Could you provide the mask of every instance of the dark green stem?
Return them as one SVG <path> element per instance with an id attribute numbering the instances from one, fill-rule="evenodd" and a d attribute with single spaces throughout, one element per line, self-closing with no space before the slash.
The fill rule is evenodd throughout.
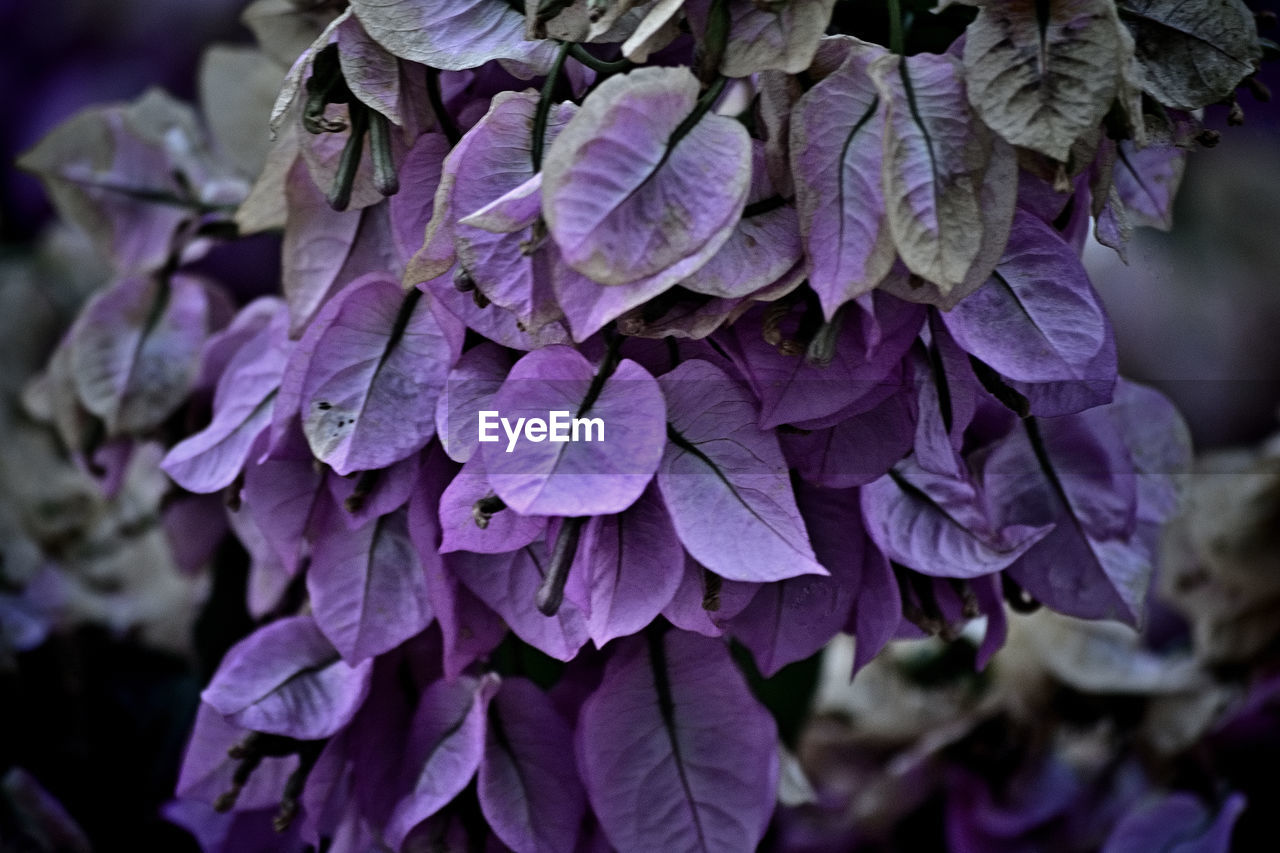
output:
<path id="1" fill-rule="evenodd" d="M 373 168 L 373 178 L 376 189 L 384 196 L 395 195 L 399 190 L 399 182 L 392 155 L 391 134 L 388 118 L 379 112 L 370 111 L 369 138 Z"/>
<path id="2" fill-rule="evenodd" d="M 345 211 L 349 205 L 352 191 L 363 151 L 363 142 L 368 123 L 368 109 L 361 103 L 354 101 L 349 106 L 350 116 L 349 135 L 341 155 L 337 171 L 328 196 L 328 202 L 334 211 Z"/>
<path id="3" fill-rule="evenodd" d="M 775 195 L 747 205 L 745 206 L 742 216 L 744 219 L 765 214 L 781 208 L 785 206 L 789 203 L 789 199 L 779 195 Z"/>
<path id="4" fill-rule="evenodd" d="M 583 65 L 603 76 L 609 76 L 619 73 L 623 73 L 635 67 L 635 63 L 628 59 L 624 58 L 614 61 L 603 60 L 590 53 L 580 44 L 570 42 L 569 55 Z"/>
<path id="5" fill-rule="evenodd" d="M 582 528 L 588 517 L 565 517 L 558 533 L 544 578 L 536 593 L 535 603 L 539 611 L 549 617 L 555 615 L 563 602 L 564 590 L 570 569 L 577 551 Z"/>
<path id="6" fill-rule="evenodd" d="M 888 12 L 890 32 L 890 48 L 892 52 L 901 56 L 905 54 L 904 45 L 904 38 L 900 0 L 888 0 Z"/>
<path id="7" fill-rule="evenodd" d="M 703 39 L 698 46 L 694 61 L 695 70 L 699 79 L 705 82 L 713 79 L 719 72 L 727 45 L 731 20 L 727 0 L 713 0 L 708 13 L 707 30 Z"/>
<path id="8" fill-rule="evenodd" d="M 572 45 L 568 43 L 562 43 L 556 54 L 553 64 L 543 85 L 535 113 L 532 131 L 531 156 L 533 171 L 537 173 L 541 170 L 547 124 L 555 90 L 562 72 L 565 59 Z"/>
<path id="9" fill-rule="evenodd" d="M 830 321 L 822 324 L 814 334 L 806 348 L 806 361 L 813 366 L 822 367 L 829 366 L 835 355 L 838 339 L 851 303 L 846 303 L 838 308 Z"/>
<path id="10" fill-rule="evenodd" d="M 727 83 L 727 78 L 719 76 L 698 99 L 692 111 L 676 128 L 669 139 L 667 151 L 669 153 L 681 139 L 691 131 L 708 111 L 712 108 L 722 93 Z"/>
<path id="11" fill-rule="evenodd" d="M 444 104 L 439 77 L 440 73 L 438 69 L 428 67 L 426 77 L 428 98 L 433 113 L 441 131 L 445 135 L 451 146 L 456 145 L 462 136 L 455 121 Z"/>
<path id="12" fill-rule="evenodd" d="M 604 357 L 594 376 L 576 416 L 580 418 L 586 414 L 594 404 L 602 391 L 604 384 L 613 373 L 617 366 L 619 360 L 621 343 L 625 336 L 612 332 L 608 337 L 608 346 Z"/>

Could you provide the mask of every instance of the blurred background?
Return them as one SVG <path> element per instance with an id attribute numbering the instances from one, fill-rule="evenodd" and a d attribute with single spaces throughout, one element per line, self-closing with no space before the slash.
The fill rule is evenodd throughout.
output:
<path id="1" fill-rule="evenodd" d="M 142 523 L 155 509 L 144 477 L 130 481 L 112 501 L 101 498 L 92 480 L 65 460 L 46 431 L 24 421 L 15 402 L 22 386 L 42 364 L 85 296 L 104 283 L 107 274 L 78 235 L 51 227 L 54 215 L 38 180 L 13 168 L 13 161 L 57 124 L 88 105 L 131 100 L 153 85 L 193 101 L 202 49 L 212 41 L 251 42 L 239 19 L 245 0 L 54 0 L 44 3 L 3 0 L 0 4 L 0 90 L 5 96 L 5 120 L 0 123 L 0 423 L 0 582 L 0 849 L 14 853 L 14 839 L 31 834 L 31 816 L 64 807 L 96 850 L 198 851 L 192 836 L 159 816 L 159 806 L 172 796 L 177 769 L 203 681 L 225 647 L 252 627 L 244 608 L 244 558 L 235 547 L 220 557 L 228 572 L 217 584 L 180 572 L 162 528 Z M 75 837 L 60 839 L 60 850 L 88 849 Z M 37 605 L 57 602 L 58 618 L 52 621 Z"/>
<path id="2" fill-rule="evenodd" d="M 53 213 L 37 180 L 12 168 L 13 160 L 55 125 L 88 105 L 131 99 L 153 85 L 192 101 L 202 48 L 213 42 L 249 42 L 249 33 L 237 21 L 245 0 L 51 0 L 45 3 L 0 0 L 0 89 L 6 100 L 0 140 L 0 423 L 6 441 L 0 450 L 0 747 L 0 840 L 20 812 L 15 803 L 42 789 L 71 813 L 98 850 L 196 850 L 187 833 L 159 819 L 157 808 L 169 798 L 201 684 L 226 647 L 251 627 L 244 605 L 245 556 L 229 539 L 218 555 L 218 577 L 183 574 L 162 531 L 131 529 L 152 490 L 143 476 L 109 501 L 95 494 L 92 481 L 60 456 L 53 440 L 21 417 L 15 404 L 23 384 L 39 369 L 83 297 L 106 279 L 77 235 L 50 229 Z M 1244 96 L 1245 126 L 1226 127 L 1226 107 L 1208 109 L 1205 123 L 1223 133 L 1220 145 L 1190 157 L 1171 232 L 1140 229 L 1130 245 L 1128 266 L 1104 246 L 1090 244 L 1085 260 L 1113 315 L 1124 374 L 1163 389 L 1186 414 L 1199 450 L 1257 442 L 1275 431 L 1280 393 L 1280 111 Z M 10 587 L 15 576 L 59 602 L 61 616 L 53 625 Z M 274 276 L 269 243 L 246 274 Z M 1280 94 L 1280 76 L 1272 66 L 1260 78 Z M 82 520 L 72 531 L 53 524 L 69 514 Z"/>

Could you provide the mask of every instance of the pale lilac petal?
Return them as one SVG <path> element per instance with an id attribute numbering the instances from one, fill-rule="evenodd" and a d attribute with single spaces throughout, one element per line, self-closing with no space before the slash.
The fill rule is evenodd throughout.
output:
<path id="1" fill-rule="evenodd" d="M 597 419 L 603 428 L 586 428 L 579 441 L 533 441 L 523 435 L 512 445 L 501 425 L 494 428 L 497 439 L 480 445 L 490 483 L 506 504 L 521 514 L 577 516 L 619 512 L 634 503 L 657 469 L 665 441 L 666 410 L 658 384 L 643 368 L 626 358 L 620 362 L 589 409 L 581 411 L 596 370 L 581 354 L 567 347 L 547 347 L 524 356 L 515 366 L 493 400 L 493 411 L 513 425 L 521 418 L 538 418 L 548 422 L 550 411 L 567 412 L 570 418 Z"/>
<path id="2" fill-rule="evenodd" d="M 666 399 L 673 439 L 667 444 L 656 480 L 683 545 L 696 560 L 725 578 L 749 581 L 769 581 L 810 573 L 824 575 L 827 571 L 816 561 L 796 506 L 785 462 L 775 436 L 756 427 L 756 407 L 749 390 L 709 362 L 691 359 L 659 379 Z"/>
<path id="3" fill-rule="evenodd" d="M 544 211 L 548 227 L 568 265 L 601 284 L 618 285 L 653 276 L 710 245 L 716 248 L 728 239 L 745 203 L 750 181 L 750 141 L 742 125 L 724 116 L 706 115 L 668 152 L 668 140 L 682 120 L 691 113 L 698 95 L 697 79 L 686 69 L 647 67 L 607 79 L 585 101 L 582 108 L 548 150 L 543 179 Z"/>
<path id="4" fill-rule="evenodd" d="M 247 729 L 305 739 L 321 739 L 336 733 L 350 721 L 368 693 L 372 662 L 366 661 L 354 667 L 344 663 L 310 616 L 296 616 L 270 623 L 233 647 L 227 654 L 201 698 L 220 713 Z"/>

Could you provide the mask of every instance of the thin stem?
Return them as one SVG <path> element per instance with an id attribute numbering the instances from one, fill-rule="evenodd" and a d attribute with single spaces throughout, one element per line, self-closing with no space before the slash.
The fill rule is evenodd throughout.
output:
<path id="1" fill-rule="evenodd" d="M 745 206 L 742 216 L 745 219 L 765 214 L 781 208 L 787 205 L 791 200 L 780 195 L 774 195 Z"/>
<path id="2" fill-rule="evenodd" d="M 368 132 L 373 166 L 373 178 L 376 189 L 384 196 L 395 195 L 399 190 L 399 182 L 392 153 L 391 136 L 389 121 L 383 114 L 370 110 L 370 119 Z"/>
<path id="3" fill-rule="evenodd" d="M 80 187 L 119 194 L 133 200 L 186 209 L 201 213 L 234 212 L 239 207 L 235 204 L 207 204 L 194 199 L 184 198 L 168 191 L 138 187 L 133 187 L 108 181 L 85 177 L 81 177 L 63 172 L 55 175 L 59 178 L 74 183 Z"/>
<path id="4" fill-rule="evenodd" d="M 624 58 L 614 61 L 603 60 L 589 53 L 580 43 L 570 43 L 569 54 L 575 60 L 599 74 L 606 76 L 627 71 L 635 67 L 635 63 L 628 59 Z"/>
<path id="5" fill-rule="evenodd" d="M 719 76 L 699 97 L 691 113 L 676 127 L 668 141 L 667 151 L 660 162 L 659 167 L 663 163 L 678 142 L 682 140 L 712 108 L 723 92 L 728 80 L 725 76 Z"/>
<path id="6" fill-rule="evenodd" d="M 620 334 L 614 333 L 608 337 L 608 343 L 606 353 L 592 381 L 576 416 L 581 417 L 587 413 L 597 400 L 605 383 L 615 370 L 619 361 L 620 349 L 624 336 Z"/>
<path id="7" fill-rule="evenodd" d="M 731 17 L 727 0 L 713 0 L 708 12 L 707 29 L 703 39 L 696 47 L 694 65 L 698 78 L 705 83 L 718 76 L 727 45 L 731 21 Z"/>
<path id="8" fill-rule="evenodd" d="M 546 574 L 535 595 L 535 605 L 542 614 L 549 617 L 557 613 L 563 601 L 565 584 L 577 550 L 582 528 L 588 517 L 565 517 L 558 534 L 553 549 Z"/>
<path id="9" fill-rule="evenodd" d="M 445 135 L 451 146 L 456 145 L 462 136 L 455 121 L 444 104 L 439 77 L 440 71 L 429 66 L 426 75 L 427 91 L 430 105 L 441 131 Z"/>
<path id="10" fill-rule="evenodd" d="M 902 35 L 902 11 L 901 0 L 888 0 L 888 48 L 901 57 L 905 52 Z"/>
<path id="11" fill-rule="evenodd" d="M 368 122 L 367 108 L 361 103 L 353 100 L 349 105 L 350 122 L 348 139 L 342 151 L 337 171 L 328 196 L 330 207 L 336 211 L 344 211 L 348 207 L 363 151 L 364 137 Z"/>
<path id="12" fill-rule="evenodd" d="M 532 168 L 535 173 L 541 170 L 547 124 L 554 93 L 562 71 L 565 59 L 572 45 L 568 43 L 562 43 L 557 51 L 555 59 L 542 88 L 535 114 L 532 132 L 531 149 Z"/>

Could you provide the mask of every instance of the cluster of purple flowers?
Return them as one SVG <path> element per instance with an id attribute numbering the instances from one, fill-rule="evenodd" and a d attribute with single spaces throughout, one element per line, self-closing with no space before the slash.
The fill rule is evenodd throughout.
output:
<path id="1" fill-rule="evenodd" d="M 32 393 L 68 448 L 109 482 L 145 442 L 165 442 L 163 469 L 182 490 L 171 524 L 196 564 L 211 551 L 207 514 L 223 512 L 252 559 L 249 606 L 262 625 L 229 652 L 203 694 L 172 812 L 211 849 L 318 849 L 753 850 L 774 818 L 782 762 L 775 719 L 750 690 L 729 641 L 745 649 L 765 677 L 815 654 L 841 631 L 855 637 L 854 672 L 896 637 L 954 636 L 985 615 L 978 667 L 1005 643 L 1008 607 L 1140 623 L 1161 525 L 1178 507 L 1174 476 L 1189 464 L 1189 439 L 1173 407 L 1154 391 L 1117 379 L 1114 332 L 1079 259 L 1092 218 L 1098 240 L 1121 251 L 1133 225 L 1166 224 L 1187 149 L 1213 141 L 1190 112 L 1228 96 L 1259 60 L 1254 20 L 1239 2 L 1094 1 L 986 4 L 944 52 L 907 55 L 895 2 L 889 48 L 836 30 L 856 14 L 831 0 L 530 0 L 354 0 L 349 4 L 260 1 L 247 11 L 263 50 L 219 52 L 206 68 L 210 139 L 191 111 L 158 93 L 73 118 L 26 157 L 66 217 L 88 229 L 118 277 L 85 306 Z M 282 291 L 243 304 L 191 268 L 214 244 L 283 228 Z M 603 422 L 603 442 L 479 442 L 479 411 L 515 419 L 562 410 Z M 254 94 L 280 88 L 272 109 Z"/>

